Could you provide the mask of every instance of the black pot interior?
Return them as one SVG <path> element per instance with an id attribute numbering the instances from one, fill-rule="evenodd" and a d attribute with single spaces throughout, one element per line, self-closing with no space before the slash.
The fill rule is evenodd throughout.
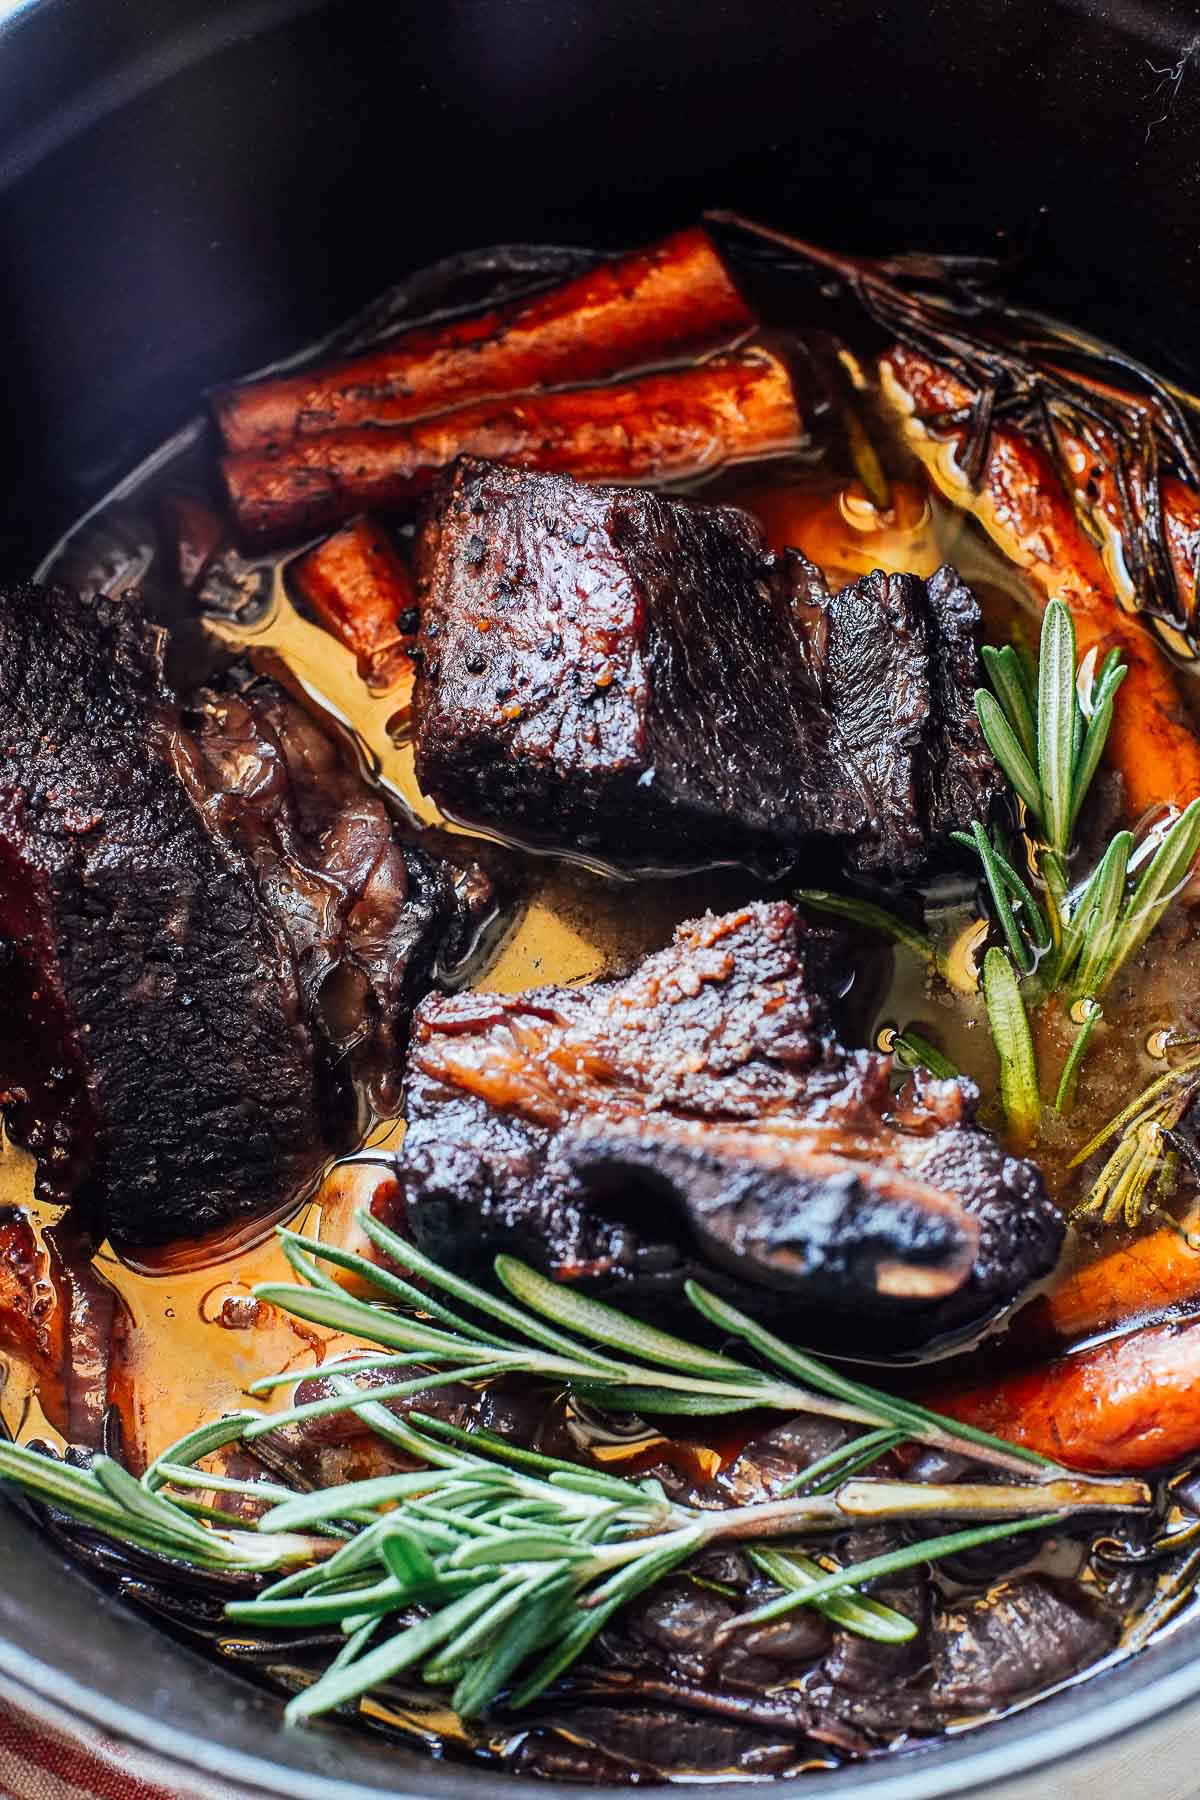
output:
<path id="1" fill-rule="evenodd" d="M 1170 374 L 1193 375 L 1199 353 L 1191 323 L 1200 294 L 1198 127 L 1182 43 L 1195 30 L 1195 9 L 1106 0 L 989 0 L 880 8 L 871 0 L 819 0 L 791 8 L 770 0 L 648 0 L 643 4 L 474 0 L 443 6 L 266 0 L 28 0 L 0 34 L 0 340 L 10 346 L 0 458 L 11 552 L 23 557 L 185 414 L 201 387 L 305 340 L 401 273 L 452 250 L 506 240 L 633 244 L 712 205 L 733 206 L 845 248 L 1022 253 L 1018 291 L 1129 345 Z"/>
<path id="2" fill-rule="evenodd" d="M 1192 103 L 1195 8 L 1127 0 L 942 0 L 880 8 L 875 0 L 612 0 L 454 0 L 441 5 L 353 0 L 25 0 L 0 25 L 0 339 L 9 354 L 2 391 L 0 561 L 23 573 L 58 530 L 193 409 L 201 388 L 306 341 L 400 274 L 456 249 L 509 240 L 634 245 L 712 205 L 733 206 L 819 241 L 871 251 L 911 248 L 1017 256 L 1012 291 L 1112 338 L 1183 381 L 1200 381 L 1200 116 Z M 21 1573 L 0 1595 L 1 1666 L 71 1670 L 73 1702 L 126 1707 L 203 1738 L 275 1755 L 275 1708 L 172 1645 L 159 1653 L 143 1628 L 28 1540 L 26 1522 L 6 1510 L 0 1518 L 0 1551 Z M 1180 1640 L 1083 1691 L 1087 1704 L 1054 1702 L 973 1740 L 1003 1768 L 1068 1747 L 1061 1729 L 1095 1712 L 1092 1732 L 1154 1709 L 1187 1683 Z M 289 1753 L 313 1771 L 363 1773 L 363 1757 L 322 1736 Z M 402 1779 L 425 1790 L 459 1788 L 465 1776 L 405 1756 Z M 945 1779 L 958 1787 L 979 1749 L 965 1742 L 945 1760 Z M 879 1769 L 834 1780 L 841 1787 L 890 1779 Z M 398 1777 L 391 1758 L 378 1767 L 381 1785 Z M 936 1791 L 928 1772 L 912 1792 Z"/>

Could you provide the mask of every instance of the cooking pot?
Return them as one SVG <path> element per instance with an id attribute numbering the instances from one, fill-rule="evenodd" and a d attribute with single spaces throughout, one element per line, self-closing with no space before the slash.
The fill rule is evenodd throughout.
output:
<path id="1" fill-rule="evenodd" d="M 721 204 L 819 240 L 869 252 L 914 247 L 1003 257 L 1020 299 L 1085 324 L 1188 383 L 1200 382 L 1200 112 L 1195 105 L 1200 9 L 1127 0 L 936 0 L 881 7 L 876 0 L 391 0 L 380 7 L 336 0 L 0 0 L 0 461 L 0 570 L 24 575 L 57 532 L 191 411 L 199 390 L 315 336 L 396 276 L 454 250 L 502 241 L 635 244 Z M 495 1776 L 329 1728 L 284 1732 L 277 1700 L 162 1633 L 96 1587 L 35 1532 L 22 1509 L 0 1503 L 0 1681 L 35 1708 L 102 1725 L 190 1768 L 227 1776 L 244 1792 L 357 1800 L 381 1792 L 468 1798 Z M 883 1800 L 997 1789 L 1034 1770 L 1059 1793 L 1076 1779 L 1044 1771 L 1089 1749 L 1077 1779 L 1095 1789 L 1097 1760 L 1120 1734 L 1143 1728 L 1122 1760 L 1122 1795 L 1193 1792 L 1186 1754 L 1178 1787 L 1156 1751 L 1190 1739 L 1177 1710 L 1200 1693 L 1200 1620 L 1133 1659 L 1019 1713 L 921 1752 L 803 1780 L 806 1797 L 869 1792 Z M 545 1786 L 510 1780 L 506 1789 L 545 1796 Z"/>

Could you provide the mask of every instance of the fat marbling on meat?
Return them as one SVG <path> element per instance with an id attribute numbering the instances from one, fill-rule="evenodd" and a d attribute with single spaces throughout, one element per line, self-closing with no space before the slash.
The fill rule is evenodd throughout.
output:
<path id="1" fill-rule="evenodd" d="M 846 1313 L 855 1327 L 885 1326 L 889 1342 L 918 1342 L 970 1325 L 992 1314 L 1054 1265 L 1064 1228 L 1033 1164 L 1010 1156 L 973 1121 L 977 1095 L 970 1083 L 918 1076 L 895 1095 L 890 1058 L 839 1043 L 828 996 L 841 986 L 839 939 L 802 921 L 787 902 L 772 902 L 682 924 L 672 943 L 624 979 L 510 995 L 480 993 L 428 997 L 415 1012 L 403 1106 L 408 1125 L 396 1169 L 407 1223 L 429 1254 L 480 1272 L 501 1249 L 527 1258 L 555 1276 L 627 1300 L 672 1293 L 693 1273 L 759 1315 L 783 1320 Z"/>
<path id="2" fill-rule="evenodd" d="M 427 793 L 454 815 L 545 845 L 644 868 L 730 859 L 776 865 L 812 851 L 857 873 L 912 874 L 955 828 L 987 816 L 998 789 L 998 775 L 971 709 L 978 673 L 979 608 L 950 569 L 930 579 L 877 572 L 834 594 L 799 552 L 770 556 L 758 525 L 746 513 L 635 488 L 602 487 L 464 458 L 443 482 L 419 542 L 420 668 L 414 699 L 417 775 Z"/>
<path id="3" fill-rule="evenodd" d="M 81 598 L 67 589 L 27 586 L 0 593 L 0 945 L 6 996 L 0 1015 L 0 1095 L 11 1135 L 35 1153 L 42 1195 L 75 1202 L 94 1228 L 140 1244 L 192 1237 L 278 1204 L 305 1183 L 348 1125 L 342 1074 L 352 1058 L 374 1058 L 363 1077 L 392 1081 L 406 1016 L 456 904 L 452 874 L 440 861 L 397 841 L 388 815 L 334 746 L 271 684 L 201 694 L 186 717 L 163 680 L 161 634 L 147 624 L 136 596 Z"/>

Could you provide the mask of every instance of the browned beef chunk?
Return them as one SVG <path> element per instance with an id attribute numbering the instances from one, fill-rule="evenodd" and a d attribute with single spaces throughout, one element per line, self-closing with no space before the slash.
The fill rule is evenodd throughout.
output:
<path id="1" fill-rule="evenodd" d="M 794 1719 L 803 1710 L 800 1703 L 773 1709 L 783 1723 L 774 1730 L 692 1714 L 667 1704 L 643 1705 L 632 1704 L 576 1706 L 563 1714 L 562 1730 L 542 1725 L 523 1735 L 510 1764 L 515 1772 L 583 1783 L 640 1783 L 659 1780 L 659 1770 L 676 1775 L 757 1777 L 801 1772 L 812 1760 L 796 1741 Z"/>
<path id="2" fill-rule="evenodd" d="M 1015 1578 L 982 1596 L 946 1607 L 937 1619 L 933 1636 L 934 1697 L 946 1713 L 988 1711 L 1055 1684 L 1101 1658 L 1115 1645 L 1119 1623 L 1089 1600 L 1077 1584 L 1039 1576 Z"/>
<path id="3" fill-rule="evenodd" d="M 768 556 L 760 529 L 747 514 L 635 489 L 606 488 L 466 459 L 444 483 L 421 539 L 422 669 L 416 688 L 417 772 L 423 787 L 450 813 L 544 844 L 630 865 L 667 867 L 712 860 L 786 861 L 807 850 L 861 872 L 912 872 L 949 830 L 986 815 L 997 791 L 996 773 L 970 707 L 978 676 L 978 608 L 950 570 L 931 581 L 875 573 L 834 595 L 800 555 Z"/>
<path id="4" fill-rule="evenodd" d="M 276 693 L 201 702 L 199 741 L 190 734 L 162 677 L 159 634 L 145 625 L 138 602 L 27 587 L 0 594 L 0 937 L 4 944 L 5 1004 L 0 1010 L 0 1088 L 11 1133 L 36 1153 L 45 1196 L 76 1200 L 97 1228 L 142 1244 L 192 1236 L 279 1203 L 317 1169 L 330 1144 L 330 1083 L 323 1064 L 361 1036 L 391 1060 L 404 1006 L 451 901 L 441 872 L 393 844 L 386 818 L 326 742 Z"/>
<path id="5" fill-rule="evenodd" d="M 928 611 L 923 584 L 911 576 L 873 573 L 833 595 L 816 569 L 796 553 L 786 553 L 783 564 L 800 618 L 808 624 L 809 662 L 817 673 L 820 709 L 834 724 L 836 751 L 843 781 L 857 793 L 864 822 L 847 850 L 847 860 L 856 871 L 909 871 L 919 864 L 928 840 L 922 786 L 924 737 L 932 721 Z"/>
<path id="6" fill-rule="evenodd" d="M 925 776 L 929 829 L 936 838 L 977 819 L 985 819 L 999 788 L 998 771 L 984 740 L 974 709 L 974 693 L 981 683 L 980 639 L 982 618 L 975 597 L 953 569 L 943 565 L 925 583 L 931 629 L 931 670 L 932 704 L 938 728 L 926 737 Z"/>
<path id="7" fill-rule="evenodd" d="M 688 1760 L 668 1729 L 669 1721 L 694 1729 L 706 1720 L 718 1731 L 769 1735 L 784 1744 L 858 1755 L 937 1734 L 953 1719 L 990 1712 L 1073 1674 L 1105 1654 L 1116 1640 L 1120 1622 L 1075 1582 L 1030 1574 L 950 1602 L 940 1599 L 928 1569 L 920 1566 L 866 1590 L 876 1599 L 912 1618 L 917 1630 L 906 1643 L 884 1643 L 835 1628 L 819 1612 L 802 1610 L 761 1627 L 719 1636 L 737 1616 L 779 1592 L 743 1565 L 741 1573 L 727 1571 L 718 1593 L 698 1569 L 686 1568 L 620 1614 L 545 1706 L 544 1727 L 590 1741 L 600 1718 L 617 1722 L 637 1709 L 662 1721 L 657 1737 L 637 1758 L 665 1772 L 677 1772 Z M 902 1529 L 891 1525 L 852 1532 L 819 1547 L 845 1564 L 898 1548 L 906 1541 Z M 597 1739 L 613 1750 L 616 1740 Z"/>
<path id="8" fill-rule="evenodd" d="M 202 691 L 191 702 L 184 717 L 202 758 L 203 808 L 215 831 L 236 841 L 250 862 L 260 894 L 290 941 L 305 1007 L 315 1026 L 328 1084 L 337 1082 L 342 1108 L 352 1096 L 351 1075 L 381 1113 L 395 1110 L 404 1041 L 412 1003 L 427 988 L 435 951 L 456 917 L 456 870 L 401 839 L 381 795 L 367 787 L 343 750 L 275 682 L 259 679 Z"/>
<path id="9" fill-rule="evenodd" d="M 415 1015 L 404 1103 L 408 1125 L 397 1170 L 411 1228 L 429 1253 L 458 1266 L 484 1267 L 501 1248 L 526 1257 L 560 1278 L 639 1297 L 674 1290 L 695 1271 L 759 1315 L 791 1319 L 804 1306 L 806 1332 L 818 1327 L 812 1310 L 851 1311 L 856 1334 L 875 1320 L 893 1343 L 921 1341 L 990 1315 L 1053 1265 L 1064 1229 L 1033 1165 L 1007 1156 L 972 1120 L 976 1097 L 969 1083 L 916 1079 L 900 1097 L 892 1095 L 890 1059 L 840 1045 L 821 986 L 837 990 L 835 939 L 805 927 L 788 904 L 776 902 L 682 925 L 673 943 L 624 980 L 510 996 L 477 993 L 426 999 Z"/>

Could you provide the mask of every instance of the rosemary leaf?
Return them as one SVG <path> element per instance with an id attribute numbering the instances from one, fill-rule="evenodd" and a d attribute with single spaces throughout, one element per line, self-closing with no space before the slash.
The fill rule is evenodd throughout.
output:
<path id="1" fill-rule="evenodd" d="M 1081 1003 L 1085 1009 L 1083 1021 L 1073 1041 L 1062 1071 L 1054 1103 L 1055 1110 L 1061 1115 L 1069 1112 L 1073 1104 L 1078 1075 L 1094 1029 L 1102 1016 L 1102 1009 L 1094 1000 L 1086 999 Z"/>
<path id="2" fill-rule="evenodd" d="M 445 1331 L 424 1324 L 415 1318 L 388 1311 L 339 1291 L 338 1295 L 319 1289 L 273 1281 L 255 1285 L 254 1295 L 302 1320 L 353 1336 L 369 1335 L 375 1342 L 401 1350 L 422 1350 L 464 1361 L 481 1359 L 492 1347 L 485 1342 L 462 1340 Z"/>
<path id="3" fill-rule="evenodd" d="M 1200 802 L 1199 798 L 1193 800 L 1173 824 L 1137 885 L 1123 915 L 1112 945 L 1104 977 L 1097 991 L 1101 992 L 1121 968 L 1139 949 L 1158 924 L 1170 903 L 1190 876 L 1200 848 Z"/>
<path id="4" fill-rule="evenodd" d="M 983 985 L 991 1032 L 999 1060 L 1001 1099 L 1010 1132 L 1018 1145 L 1027 1146 L 1035 1138 L 1041 1112 L 1034 1047 L 1024 1004 L 1013 966 L 1004 952 L 992 946 L 984 958 Z"/>
<path id="5" fill-rule="evenodd" d="M 552 1650 L 524 1681 L 508 1701 L 511 1710 L 521 1710 L 535 1699 L 567 1668 L 578 1658 L 618 1610 L 677 1567 L 699 1545 L 700 1537 L 697 1532 L 690 1540 L 671 1545 L 618 1573 L 587 1610 L 577 1616 Z"/>
<path id="6" fill-rule="evenodd" d="M 410 1588 L 431 1587 L 437 1578 L 436 1568 L 427 1550 L 413 1533 L 394 1520 L 385 1517 L 380 1523 L 378 1553 L 393 1579 Z M 332 1564 L 327 1566 L 326 1574 L 332 1574 Z"/>
<path id="7" fill-rule="evenodd" d="M 284 1712 L 289 1725 L 314 1717 L 339 1707 L 393 1678 L 431 1653 L 477 1617 L 491 1603 L 488 1589 L 466 1593 L 441 1611 L 389 1639 L 342 1667 L 329 1669 L 314 1684 L 291 1699 Z"/>
<path id="8" fill-rule="evenodd" d="M 1077 715 L 1075 636 L 1071 613 L 1061 602 L 1051 601 L 1044 612 L 1040 645 L 1037 725 L 1039 810 L 1050 848 L 1060 856 L 1065 856 L 1069 843 L 1074 796 L 1075 726 Z"/>
<path id="9" fill-rule="evenodd" d="M 426 1584 L 405 1585 L 389 1576 L 372 1584 L 325 1593 L 310 1593 L 277 1599 L 256 1598 L 250 1601 L 229 1603 L 225 1616 L 235 1623 L 251 1623 L 262 1627 L 305 1628 L 342 1623 L 351 1618 L 358 1620 L 397 1611 L 425 1597 L 431 1591 Z"/>
<path id="10" fill-rule="evenodd" d="M 1003 709 L 993 695 L 986 690 L 980 689 L 974 694 L 976 713 L 985 738 L 998 764 L 1016 792 L 1030 810 L 1040 816 L 1042 797 L 1037 775 Z"/>
<path id="11" fill-rule="evenodd" d="M 450 1640 L 422 1671 L 422 1680 L 431 1685 L 442 1685 L 459 1678 L 460 1672 L 478 1658 L 485 1666 L 492 1658 L 479 1658 L 481 1647 L 494 1645 L 519 1611 L 527 1611 L 539 1587 L 547 1584 L 546 1570 L 529 1571 L 518 1567 L 496 1570 L 491 1602 L 466 1628 Z M 570 1586 L 570 1569 L 561 1566 L 549 1579 L 557 1586 Z"/>
<path id="12" fill-rule="evenodd" d="M 1103 991 L 1114 952 L 1124 906 L 1129 855 L 1133 847 L 1133 835 L 1123 830 L 1114 837 L 1089 883 L 1079 911 L 1086 914 L 1081 932 L 1077 967 L 1071 979 L 1071 992 L 1074 999 L 1091 998 Z"/>
<path id="13" fill-rule="evenodd" d="M 257 1523 L 257 1531 L 265 1534 L 319 1526 L 332 1518 L 366 1516 L 380 1506 L 397 1504 L 428 1492 L 436 1483 L 436 1472 L 426 1469 L 349 1482 L 297 1495 L 267 1512 Z"/>
<path id="14" fill-rule="evenodd" d="M 700 1349 L 675 1336 L 628 1317 L 612 1306 L 589 1298 L 548 1279 L 510 1255 L 498 1255 L 494 1264 L 497 1277 L 512 1296 L 539 1314 L 556 1319 L 573 1332 L 598 1341 L 610 1350 L 615 1349 L 680 1372 L 745 1382 L 746 1367 L 715 1352 Z"/>
<path id="15" fill-rule="evenodd" d="M 1069 980 L 1083 950 L 1095 905 L 1104 866 L 1103 858 L 1069 904 L 1069 914 L 1063 926 L 1061 939 L 1051 960 L 1052 966 L 1049 970 L 1052 988 L 1058 989 Z"/>
<path id="16" fill-rule="evenodd" d="M 478 1327 L 440 1301 L 435 1294 L 418 1289 L 392 1271 L 355 1253 L 312 1239 L 283 1228 L 278 1233 L 290 1262 L 299 1250 L 313 1266 L 319 1261 L 328 1262 L 356 1275 L 377 1292 L 417 1313 L 470 1337 L 476 1335 Z M 319 1285 L 336 1295 L 348 1291 L 338 1284 L 322 1278 Z M 509 1340 L 493 1330 L 490 1334 L 496 1343 L 502 1344 Z"/>
<path id="17" fill-rule="evenodd" d="M 424 1369 L 417 1377 L 401 1383 L 393 1383 L 349 1392 L 341 1391 L 278 1413 L 263 1415 L 245 1428 L 243 1437 L 247 1444 L 280 1429 L 352 1410 L 356 1401 L 369 1400 L 376 1404 L 404 1398 L 454 1382 L 484 1382 L 506 1372 L 512 1365 L 512 1358 L 501 1357 L 441 1372 Z"/>
<path id="18" fill-rule="evenodd" d="M 842 1480 L 870 1466 L 888 1452 L 906 1442 L 906 1434 L 893 1428 L 884 1427 L 864 1434 L 822 1457 L 784 1485 L 779 1491 L 781 1498 L 796 1493 L 825 1492 Z"/>
<path id="19" fill-rule="evenodd" d="M 93 1459 L 90 1472 L 98 1485 L 125 1510 L 128 1516 L 141 1522 L 149 1529 L 159 1528 L 166 1539 L 174 1538 L 181 1543 L 189 1543 L 207 1554 L 211 1552 L 213 1535 L 162 1495 L 150 1492 L 113 1459 L 98 1454 Z"/>
<path id="20" fill-rule="evenodd" d="M 254 1423 L 261 1415 L 251 1411 L 241 1411 L 202 1425 L 178 1440 L 151 1462 L 142 1478 L 142 1485 L 152 1491 L 165 1484 L 162 1468 L 165 1463 L 191 1464 L 240 1439 L 244 1426 Z"/>
<path id="21" fill-rule="evenodd" d="M 691 1394 L 664 1387 L 594 1384 L 590 1383 L 579 1387 L 580 1394 L 592 1404 L 605 1410 L 617 1412 L 648 1412 L 679 1416 L 704 1417 L 721 1416 L 760 1409 L 764 1403 L 762 1398 L 753 1394 L 738 1396 L 719 1393 Z"/>
<path id="22" fill-rule="evenodd" d="M 1036 761 L 1037 749 L 1035 720 L 1025 669 L 1012 645 L 999 649 L 983 647 L 982 659 L 993 690 L 1031 768 Z"/>
<path id="23" fill-rule="evenodd" d="M 1035 965 L 1035 959 L 1015 918 L 1009 898 L 1009 884 L 982 824 L 977 821 L 972 826 L 972 841 L 982 863 L 994 908 L 1015 963 L 1023 975 L 1031 973 Z M 1017 880 L 1015 872 L 1010 870 L 1013 881 Z"/>
<path id="24" fill-rule="evenodd" d="M 1127 671 L 1121 667 L 1096 706 L 1088 725 L 1080 753 L 1076 762 L 1070 826 L 1073 830 L 1097 768 L 1110 732 L 1114 711 L 1114 695 Z"/>
<path id="25" fill-rule="evenodd" d="M 533 1585 L 523 1612 L 488 1656 L 479 1658 L 457 1684 L 452 1699 L 453 1710 L 463 1719 L 474 1718 L 486 1710 L 521 1664 L 548 1638 L 561 1637 L 577 1613 L 571 1581 L 563 1575 Z"/>
<path id="26" fill-rule="evenodd" d="M 911 1026 L 895 1034 L 892 1046 L 892 1052 L 898 1067 L 910 1070 L 920 1068 L 927 1069 L 936 1079 L 956 1079 L 960 1072 L 943 1053 Z"/>
<path id="27" fill-rule="evenodd" d="M 865 1638 L 884 1643 L 910 1642 L 917 1634 L 917 1625 L 902 1613 L 874 1599 L 850 1594 L 834 1594 L 815 1602 L 815 1608 L 832 1622 Z M 803 1592 L 828 1572 L 819 1563 L 797 1551 L 783 1551 L 752 1545 L 746 1552 L 750 1561 L 786 1592 Z"/>
<path id="28" fill-rule="evenodd" d="M 290 1232 L 280 1234 L 284 1256 L 293 1272 L 309 1285 L 329 1294 L 337 1295 L 346 1291 L 333 1277 L 326 1274 L 308 1253 L 307 1241 Z"/>
<path id="29" fill-rule="evenodd" d="M 936 960 L 934 945 L 930 939 L 905 921 L 881 907 L 865 900 L 828 891 L 827 890 L 797 890 L 794 896 L 797 904 L 834 915 L 879 932 L 911 950 L 931 964 Z"/>
<path id="30" fill-rule="evenodd" d="M 447 1442 L 459 1445 L 473 1454 L 484 1453 L 488 1458 L 547 1476 L 556 1472 L 577 1473 L 579 1465 L 516 1445 L 509 1440 L 484 1428 L 469 1431 L 437 1417 L 415 1410 L 408 1417 L 424 1433 L 435 1435 Z M 624 1497 L 624 1483 L 613 1482 L 620 1491 L 618 1497 Z"/>
<path id="31" fill-rule="evenodd" d="M 522 1337 L 607 1368 L 608 1360 L 551 1328 L 542 1320 L 446 1270 L 425 1255 L 413 1244 L 392 1231 L 364 1208 L 355 1215 L 367 1236 L 387 1255 L 430 1284 L 516 1332 Z"/>
<path id="32" fill-rule="evenodd" d="M 766 1623 L 833 1594 L 842 1593 L 870 1581 L 1028 1531 L 1045 1528 L 1058 1522 L 1058 1514 L 1044 1513 L 1027 1519 L 970 1529 L 934 1537 L 844 1568 L 834 1573 L 824 1572 L 807 1587 L 792 1592 L 728 1621 L 718 1632 L 718 1640 L 727 1639 L 750 1626 Z"/>
<path id="33" fill-rule="evenodd" d="M 362 1373 L 405 1368 L 429 1368 L 431 1359 L 429 1352 L 382 1352 L 365 1355 L 349 1355 L 324 1365 L 326 1373 L 335 1369 L 339 1375 L 345 1377 Z M 249 1384 L 246 1391 L 254 1395 L 270 1393 L 282 1387 L 296 1385 L 297 1377 L 294 1369 L 290 1369 L 257 1378 Z M 321 1372 L 315 1369 L 309 1372 L 315 1377 Z M 263 1415 L 247 1415 L 255 1421 Z"/>
<path id="34" fill-rule="evenodd" d="M 1033 950 L 1040 956 L 1050 949 L 1052 941 L 1051 931 L 1042 909 L 1029 888 L 994 838 L 990 847 L 993 861 L 1005 885 L 1023 913 Z"/>

